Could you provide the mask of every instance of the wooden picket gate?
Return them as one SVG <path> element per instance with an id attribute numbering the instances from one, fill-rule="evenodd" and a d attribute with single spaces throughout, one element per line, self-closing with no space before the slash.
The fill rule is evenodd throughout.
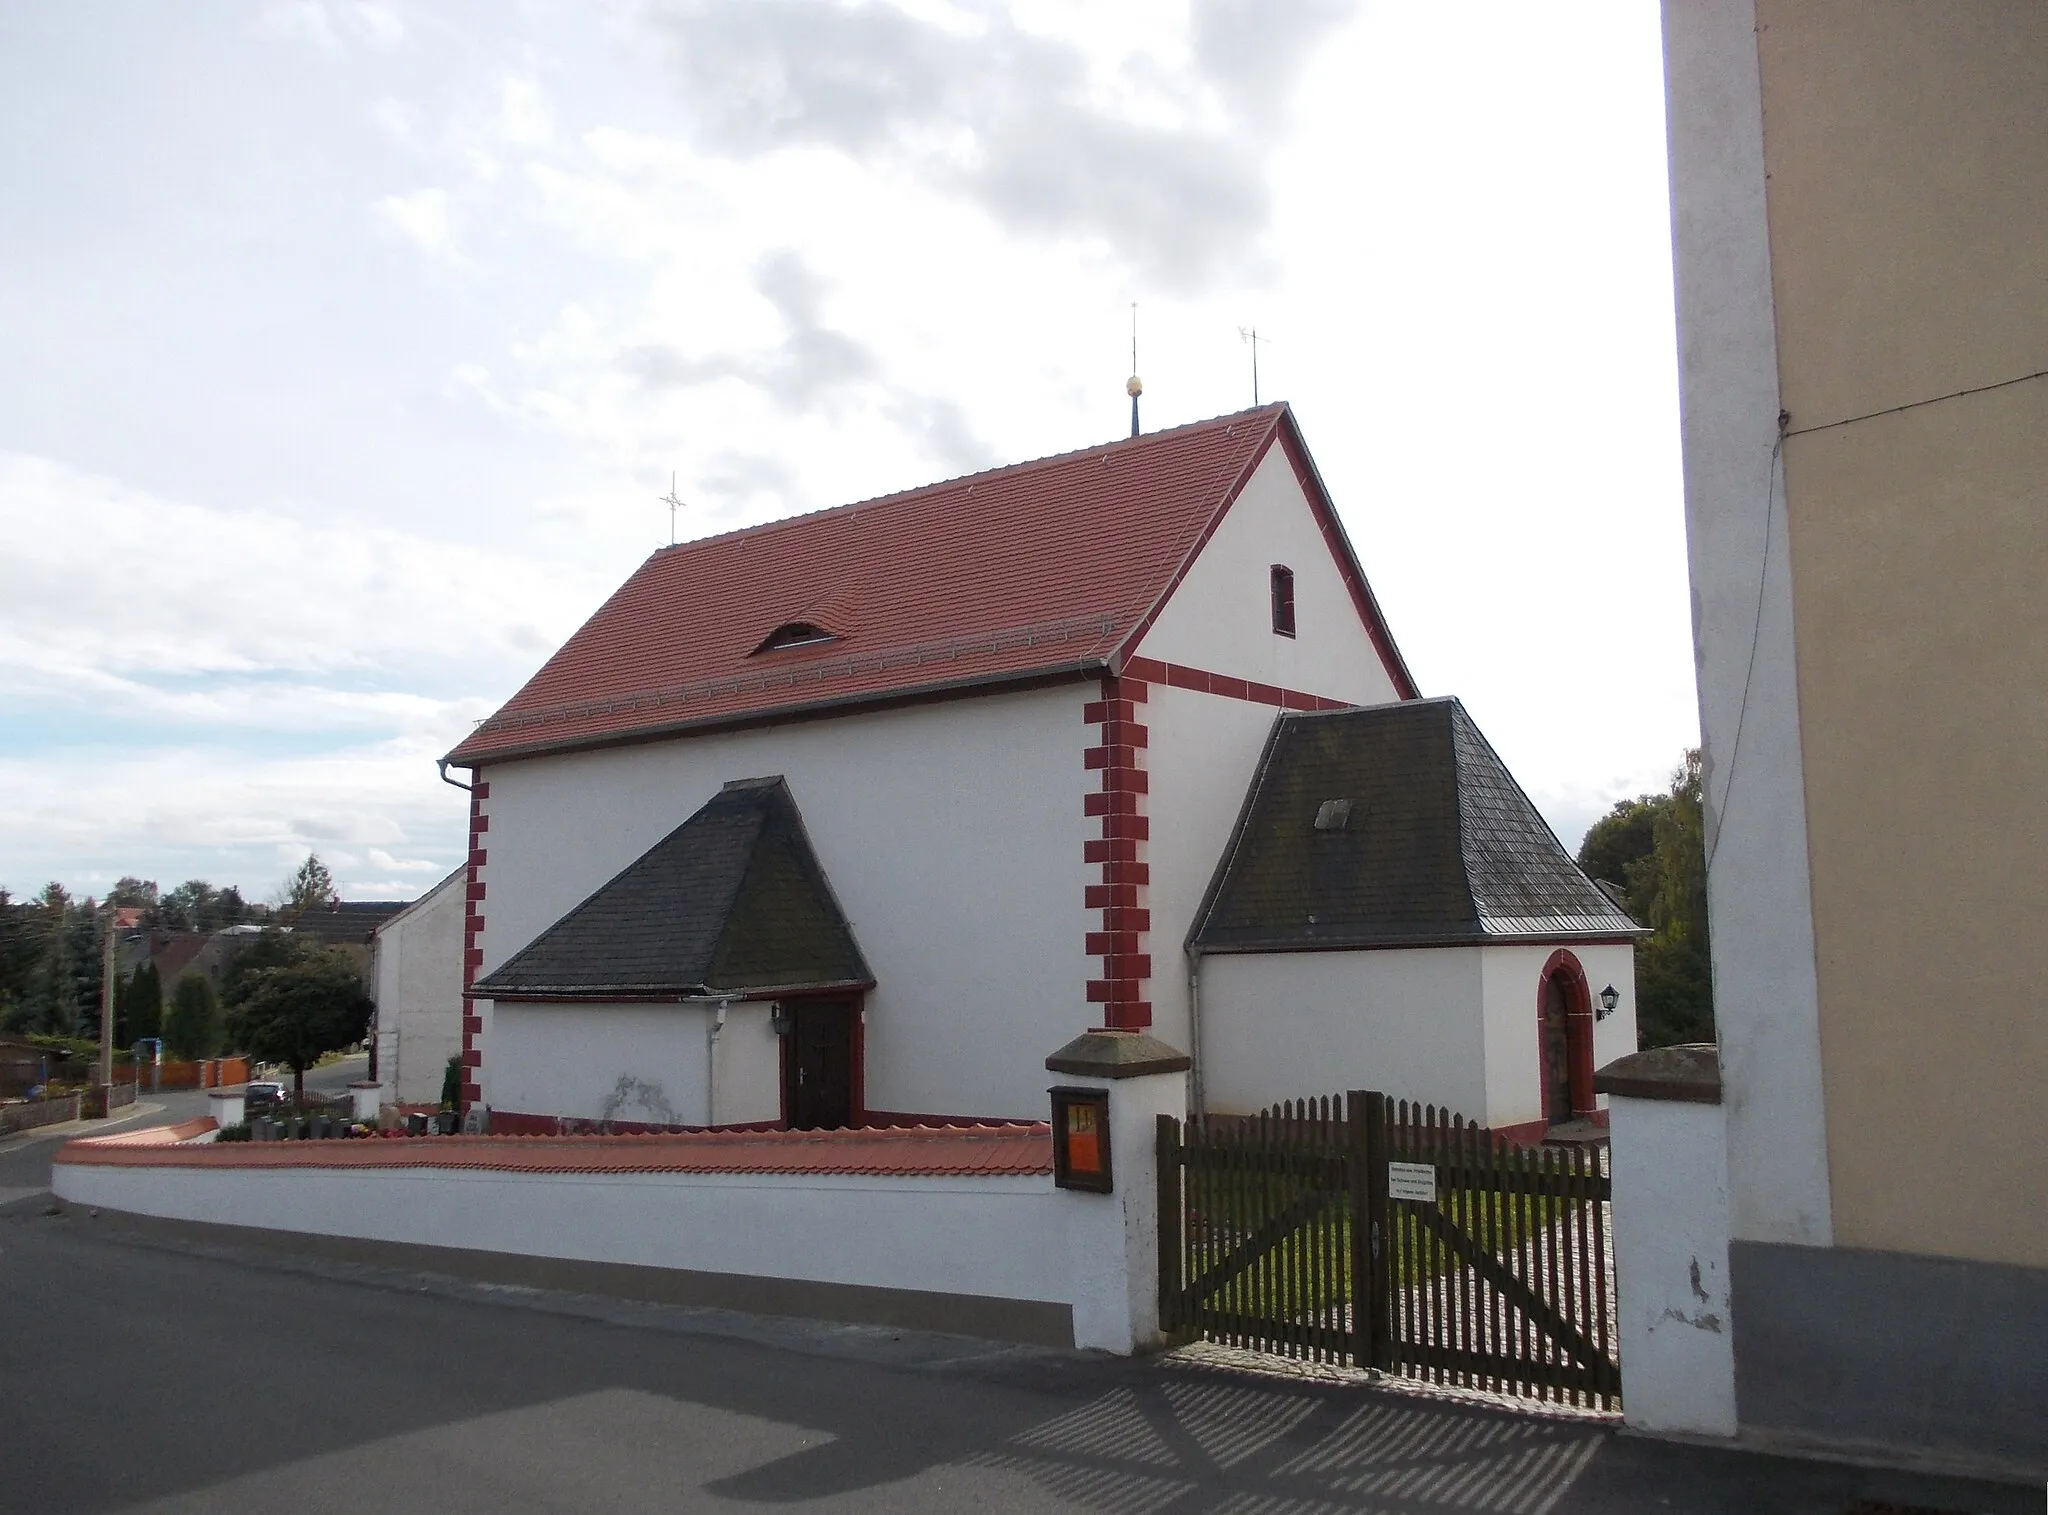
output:
<path id="1" fill-rule="evenodd" d="M 1345 1096 L 1284 1103 L 1254 1117 L 1159 1122 L 1161 1323 L 1169 1333 L 1305 1359 L 1371 1368 L 1445 1384 L 1606 1409 L 1619 1407 L 1605 1151 L 1577 1146 L 1522 1148 L 1447 1112 L 1356 1090 Z"/>

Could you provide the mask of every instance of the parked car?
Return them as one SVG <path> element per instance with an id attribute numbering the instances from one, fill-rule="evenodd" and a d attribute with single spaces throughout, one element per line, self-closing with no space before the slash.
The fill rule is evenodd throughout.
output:
<path id="1" fill-rule="evenodd" d="M 281 1083 L 273 1081 L 251 1081 L 244 1087 L 244 1111 L 251 1114 L 259 1110 L 273 1110 L 285 1103 L 287 1099 L 286 1087 Z"/>

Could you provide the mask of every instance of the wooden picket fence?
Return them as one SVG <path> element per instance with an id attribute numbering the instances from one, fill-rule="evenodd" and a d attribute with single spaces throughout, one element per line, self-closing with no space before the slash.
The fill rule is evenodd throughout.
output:
<path id="1" fill-rule="evenodd" d="M 1355 1090 L 1348 1095 L 1284 1103 L 1253 1117 L 1159 1122 L 1161 1322 L 1169 1332 L 1297 1358 L 1366 1367 L 1436 1383 L 1605 1409 L 1619 1406 L 1609 1216 L 1610 1187 L 1604 1149 L 1569 1146 L 1524 1148 L 1443 1110 Z"/>

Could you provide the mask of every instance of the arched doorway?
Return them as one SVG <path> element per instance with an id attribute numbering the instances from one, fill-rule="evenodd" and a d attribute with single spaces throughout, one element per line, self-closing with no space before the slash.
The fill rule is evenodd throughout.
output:
<path id="1" fill-rule="evenodd" d="M 1551 1126 L 1593 1116 L 1595 1107 L 1592 1087 L 1594 1018 L 1590 988 L 1582 966 L 1574 954 L 1560 948 L 1546 962 L 1539 978 L 1539 1046 L 1544 1118 Z"/>

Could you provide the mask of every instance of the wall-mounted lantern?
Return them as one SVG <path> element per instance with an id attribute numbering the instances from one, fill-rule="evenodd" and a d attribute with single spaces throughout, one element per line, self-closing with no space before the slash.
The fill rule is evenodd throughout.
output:
<path id="1" fill-rule="evenodd" d="M 1617 1009 L 1620 997 L 1618 990 L 1611 984 L 1602 989 L 1598 997 L 1599 1007 L 1596 1018 L 1603 1021 Z"/>
<path id="2" fill-rule="evenodd" d="M 782 1003 L 778 1002 L 772 1006 L 770 1021 L 772 1032 L 779 1037 L 786 1037 L 793 1032 L 795 1025 L 794 1012 Z"/>
<path id="3" fill-rule="evenodd" d="M 1054 1174 L 1057 1187 L 1103 1193 L 1113 1192 L 1113 1174 L 1109 1127 L 1109 1096 L 1107 1090 L 1070 1087 L 1051 1088 Z"/>

